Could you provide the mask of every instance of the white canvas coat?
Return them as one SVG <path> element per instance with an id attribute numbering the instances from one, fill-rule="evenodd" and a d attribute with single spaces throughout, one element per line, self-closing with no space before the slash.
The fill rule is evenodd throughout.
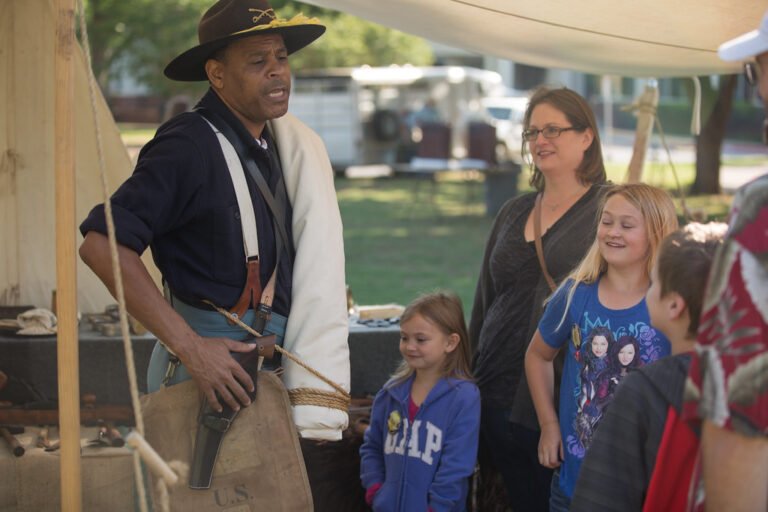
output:
<path id="1" fill-rule="evenodd" d="M 276 140 L 289 199 L 293 208 L 292 224 L 294 243 L 297 250 L 293 271 L 293 291 L 292 304 L 284 341 L 284 348 L 346 390 L 350 390 L 350 370 L 348 340 L 348 315 L 346 303 L 345 263 L 342 224 L 333 181 L 333 173 L 325 147 L 319 136 L 290 113 L 269 123 Z M 293 407 L 293 418 L 301 437 L 316 439 L 340 440 L 342 431 L 348 424 L 348 415 L 341 410 L 324 407 L 299 405 Z M 331 387 L 288 359 L 283 357 L 283 380 L 288 390 L 306 387 L 332 391 Z"/>

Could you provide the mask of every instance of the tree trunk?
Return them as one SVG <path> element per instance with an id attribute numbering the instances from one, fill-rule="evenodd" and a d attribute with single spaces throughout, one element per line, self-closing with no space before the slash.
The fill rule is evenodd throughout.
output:
<path id="1" fill-rule="evenodd" d="M 696 172 L 694 181 L 689 193 L 693 195 L 714 194 L 720 193 L 719 179 L 721 159 L 721 151 L 727 123 L 731 111 L 733 100 L 733 95 L 737 81 L 737 75 L 730 75 L 722 78 L 716 101 L 710 114 L 702 127 L 700 135 L 696 139 Z"/>

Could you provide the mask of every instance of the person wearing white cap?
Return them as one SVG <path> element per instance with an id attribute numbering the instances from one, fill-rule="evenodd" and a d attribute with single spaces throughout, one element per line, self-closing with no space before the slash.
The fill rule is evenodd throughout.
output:
<path id="1" fill-rule="evenodd" d="M 757 86 L 766 111 L 768 114 L 768 12 L 766 12 L 758 29 L 751 31 L 724 43 L 718 48 L 718 54 L 724 61 L 745 61 L 744 70 L 746 80 L 752 86 Z M 768 145 L 768 121 L 764 125 L 763 139 Z"/>
<path id="2" fill-rule="evenodd" d="M 768 294 L 765 286 L 768 281 L 768 173 L 742 187 L 735 196 L 729 217 L 729 228 L 724 244 L 713 263 L 702 313 L 696 352 L 692 359 L 684 396 L 683 419 L 696 429 L 701 427 L 700 476 L 690 483 L 689 510 L 697 510 L 762 511 L 768 510 L 768 382 Z M 768 114 L 768 11 L 758 29 L 721 44 L 718 53 L 725 61 L 745 61 L 745 74 L 751 85 L 757 85 Z M 764 124 L 764 140 L 768 129 L 767 120 Z"/>
<path id="3" fill-rule="evenodd" d="M 721 59 L 725 61 L 746 61 L 756 59 L 768 62 L 768 13 L 767 11 L 762 20 L 759 28 L 725 42 L 718 49 L 718 54 Z"/>

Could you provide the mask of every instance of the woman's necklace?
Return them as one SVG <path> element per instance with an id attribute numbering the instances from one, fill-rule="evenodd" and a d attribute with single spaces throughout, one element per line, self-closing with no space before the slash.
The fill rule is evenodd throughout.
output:
<path id="1" fill-rule="evenodd" d="M 583 189 L 579 189 L 574 193 L 560 199 L 560 201 L 553 203 L 545 201 L 543 195 L 541 202 L 550 212 L 554 212 L 561 206 L 570 203 L 572 199 L 576 197 L 580 197 L 585 192 Z"/>
<path id="2" fill-rule="evenodd" d="M 562 202 L 560 202 L 552 204 L 542 200 L 542 204 L 551 212 L 553 212 L 557 210 Z"/>

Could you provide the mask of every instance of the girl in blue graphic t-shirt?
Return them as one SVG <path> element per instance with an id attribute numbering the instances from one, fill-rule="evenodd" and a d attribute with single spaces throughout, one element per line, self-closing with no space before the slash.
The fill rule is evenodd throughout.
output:
<path id="1" fill-rule="evenodd" d="M 639 351 L 637 364 L 646 364 L 670 353 L 669 340 L 651 327 L 645 300 L 656 250 L 665 236 L 676 229 L 678 224 L 673 203 L 666 192 L 643 183 L 613 186 L 605 195 L 595 241 L 584 259 L 551 297 L 527 351 L 525 362 L 526 372 L 541 430 L 538 454 L 540 464 L 550 468 L 558 468 L 553 477 L 550 502 L 550 511 L 568 510 L 581 463 L 599 421 L 610 402 L 616 383 L 624 374 L 612 371 L 610 356 L 615 353 L 617 340 L 632 337 Z M 555 412 L 553 359 L 561 349 L 567 350 L 560 391 L 559 412 Z"/>

